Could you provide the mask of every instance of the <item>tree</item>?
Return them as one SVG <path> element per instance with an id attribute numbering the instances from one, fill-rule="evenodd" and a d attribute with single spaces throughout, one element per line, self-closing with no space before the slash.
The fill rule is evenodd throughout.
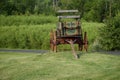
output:
<path id="1" fill-rule="evenodd" d="M 70 7 L 72 8 L 70 9 L 78 9 L 80 13 L 80 16 L 83 17 L 85 10 L 84 12 L 85 8 L 84 6 L 86 2 L 86 0 L 72 0 L 72 3 Z"/>
<path id="2" fill-rule="evenodd" d="M 15 12 L 16 8 L 14 5 L 14 4 L 7 0 L 1 0 L 0 5 L 0 14 L 2 14 L 11 15 L 14 10 Z"/>
<path id="3" fill-rule="evenodd" d="M 116 17 L 110 18 L 106 21 L 106 26 L 104 27 L 100 30 L 100 34 L 101 38 L 100 37 L 101 48 L 105 50 L 120 50 L 120 41 L 119 43 L 120 39 L 120 12 L 115 16 Z"/>
<path id="4" fill-rule="evenodd" d="M 108 17 L 113 17 L 118 13 L 120 9 L 120 5 L 119 4 L 120 0 L 0 0 L 0 14 L 14 15 L 15 14 L 24 14 L 28 13 L 33 14 L 54 14 L 55 11 L 59 9 L 78 9 L 80 13 L 81 18 L 83 18 L 88 21 L 94 21 L 101 22 Z"/>

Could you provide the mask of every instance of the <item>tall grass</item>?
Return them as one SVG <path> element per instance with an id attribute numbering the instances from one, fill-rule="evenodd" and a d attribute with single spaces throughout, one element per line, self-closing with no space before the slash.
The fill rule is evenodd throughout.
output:
<path id="1" fill-rule="evenodd" d="M 52 29 L 56 29 L 56 26 L 57 18 L 53 16 L 34 15 L 28 16 L 23 15 L 21 16 L 2 16 L 1 14 L 0 19 L 0 48 L 12 48 L 29 49 L 47 49 L 51 48 L 48 46 L 50 45 L 49 42 L 50 38 L 49 34 Z M 82 22 L 81 20 L 82 24 L 81 23 L 83 31 L 84 32 L 86 31 L 88 35 L 88 39 L 91 50 L 94 45 L 96 46 L 98 35 L 98 29 L 102 26 L 104 26 L 105 25 L 101 23 L 85 22 L 86 21 Z M 70 46 L 68 45 L 61 45 L 59 46 L 58 46 L 60 50 L 66 49 L 70 49 Z M 76 45 L 75 44 L 76 50 L 78 45 Z"/>
<path id="2" fill-rule="evenodd" d="M 51 30 L 51 29 L 55 28 L 55 24 L 46 24 L 42 25 L 24 25 L 17 27 L 19 26 L 14 26 L 10 27 L 8 26 L 0 27 L 0 47 L 3 48 L 15 48 L 30 49 L 49 49 L 49 33 Z"/>
<path id="3" fill-rule="evenodd" d="M 37 25 L 49 23 L 56 23 L 57 19 L 56 17 L 52 16 L 36 15 L 29 15 L 31 16 L 23 15 L 19 15 L 21 16 L 16 15 L 12 16 L 8 16 L 0 15 L 0 26 L 11 26 L 15 25 L 13 26 L 17 25 L 15 26 L 24 25 Z"/>
<path id="4" fill-rule="evenodd" d="M 83 22 L 82 24 L 83 32 L 85 32 L 86 30 L 89 44 L 89 50 L 95 50 L 99 49 L 99 39 L 98 41 L 99 37 L 99 29 L 103 27 L 104 26 L 106 25 L 102 23 L 92 22 Z"/>

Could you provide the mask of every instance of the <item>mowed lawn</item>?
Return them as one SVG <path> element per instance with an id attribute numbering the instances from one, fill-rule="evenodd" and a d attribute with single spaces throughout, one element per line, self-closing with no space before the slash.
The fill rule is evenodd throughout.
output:
<path id="1" fill-rule="evenodd" d="M 113 55 L 97 53 L 82 53 L 78 52 L 80 56 L 80 57 L 78 60 L 74 59 L 74 58 L 71 52 L 65 52 L 51 53 L 51 52 L 44 54 L 26 53 L 10 53 L 0 52 L 0 80 L 120 80 L 120 55 Z"/>

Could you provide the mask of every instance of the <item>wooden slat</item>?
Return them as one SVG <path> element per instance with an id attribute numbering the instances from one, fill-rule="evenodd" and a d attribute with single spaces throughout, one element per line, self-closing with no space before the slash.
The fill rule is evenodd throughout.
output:
<path id="1" fill-rule="evenodd" d="M 80 18 L 80 16 L 58 16 L 58 18 Z"/>
<path id="2" fill-rule="evenodd" d="M 78 10 L 60 10 L 56 12 L 60 13 L 64 13 L 73 12 L 78 12 Z"/>

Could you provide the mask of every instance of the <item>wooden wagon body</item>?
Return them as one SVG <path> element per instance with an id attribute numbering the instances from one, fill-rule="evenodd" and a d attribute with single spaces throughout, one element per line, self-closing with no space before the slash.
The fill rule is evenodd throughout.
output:
<path id="1" fill-rule="evenodd" d="M 87 38 L 87 34 L 88 33 L 84 32 L 84 37 L 83 34 L 80 22 L 80 16 L 78 15 L 74 15 L 79 12 L 77 11 L 79 10 L 59 10 L 58 13 L 61 14 L 65 14 L 61 16 L 58 16 L 59 21 L 58 22 L 57 27 L 55 31 L 51 31 L 50 34 L 50 46 L 52 51 L 57 52 L 57 45 L 64 44 L 71 44 L 72 49 L 74 49 L 73 44 L 78 44 L 78 46 L 79 50 L 83 50 L 83 47 L 87 52 L 87 47 L 88 43 Z M 66 12 L 67 14 L 70 13 L 72 14 L 66 16 Z M 72 19 L 71 21 L 69 20 Z"/>

